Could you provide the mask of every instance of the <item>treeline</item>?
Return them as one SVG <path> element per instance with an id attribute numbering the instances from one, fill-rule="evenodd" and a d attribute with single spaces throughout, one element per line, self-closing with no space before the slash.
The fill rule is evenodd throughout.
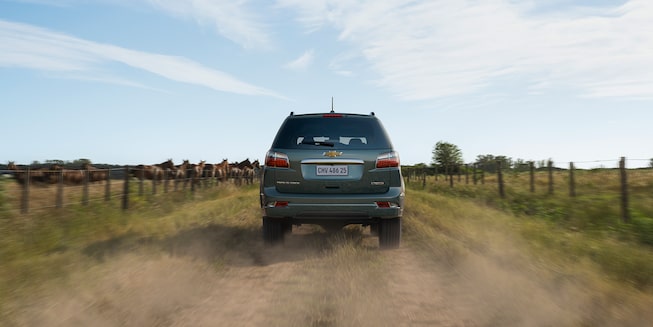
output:
<path id="1" fill-rule="evenodd" d="M 470 169 L 478 170 L 489 173 L 495 173 L 499 171 L 499 168 L 504 171 L 525 172 L 532 170 L 538 171 L 551 169 L 558 170 L 565 170 L 565 168 L 552 167 L 553 163 L 552 159 L 536 160 L 514 159 L 508 156 L 487 154 L 477 156 L 475 161 L 471 163 L 464 163 L 462 156 L 462 150 L 456 145 L 448 142 L 440 141 L 436 143 L 432 152 L 432 160 L 430 166 L 423 163 L 412 166 L 415 168 L 430 168 L 429 171 L 438 174 L 456 174 L 461 173 Z M 653 158 L 648 162 L 648 167 L 653 168 Z"/>
<path id="2" fill-rule="evenodd" d="M 549 170 L 550 160 L 529 161 L 522 159 L 513 159 L 507 156 L 486 154 L 477 156 L 476 160 L 471 163 L 463 163 L 462 159 L 459 161 L 435 163 L 428 165 L 421 163 L 412 166 L 412 168 L 420 169 L 424 169 L 431 174 L 455 174 L 464 173 L 465 171 L 478 170 L 489 173 L 496 173 L 500 166 L 503 171 L 525 172 L 530 171 L 532 165 L 536 171 Z M 561 168 L 553 167 L 554 170 L 564 170 Z"/>

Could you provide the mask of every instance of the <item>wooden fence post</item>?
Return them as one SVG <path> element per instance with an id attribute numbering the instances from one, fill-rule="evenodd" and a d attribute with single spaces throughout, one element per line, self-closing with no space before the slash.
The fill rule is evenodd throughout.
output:
<path id="1" fill-rule="evenodd" d="M 110 201 L 111 197 L 111 169 L 107 168 L 106 171 L 107 171 L 105 183 L 105 201 Z"/>
<path id="2" fill-rule="evenodd" d="M 155 195 L 156 195 L 157 191 L 157 181 L 156 170 L 153 170 L 152 183 L 152 194 Z"/>
<path id="3" fill-rule="evenodd" d="M 190 188 L 191 194 L 193 194 L 195 193 L 195 189 L 196 175 L 195 169 L 192 169 L 190 173 Z"/>
<path id="4" fill-rule="evenodd" d="M 166 168 L 164 172 L 164 193 L 168 193 L 169 183 L 169 178 L 168 178 L 170 173 L 170 169 L 168 168 Z"/>
<path id="5" fill-rule="evenodd" d="M 465 164 L 465 184 L 468 185 L 469 183 L 469 164 Z"/>
<path id="6" fill-rule="evenodd" d="M 450 187 L 453 188 L 454 184 L 453 178 L 454 176 L 453 166 L 452 168 L 451 165 L 448 165 L 449 169 L 448 167 L 449 172 L 448 175 Z"/>
<path id="7" fill-rule="evenodd" d="M 122 209 L 126 211 L 129 207 L 129 189 L 130 191 L 129 184 L 129 166 L 126 165 L 124 169 L 124 179 L 123 190 L 122 205 Z"/>
<path id="8" fill-rule="evenodd" d="M 21 213 L 26 215 L 29 211 L 29 195 L 30 193 L 31 173 L 29 165 L 26 169 L 26 175 L 24 179 L 23 190 L 22 188 L 21 207 Z"/>
<path id="9" fill-rule="evenodd" d="M 63 207 L 63 203 L 64 183 L 64 174 L 63 167 L 58 173 L 58 182 L 57 186 L 56 203 L 56 208 L 61 208 Z"/>
<path id="10" fill-rule="evenodd" d="M 477 173 L 478 165 L 479 164 L 475 163 L 473 165 L 473 184 L 476 185 L 477 185 L 477 181 L 478 181 L 477 177 Z"/>
<path id="11" fill-rule="evenodd" d="M 82 195 L 82 205 L 86 206 L 87 204 L 88 206 L 89 198 L 89 173 L 90 171 L 87 166 L 87 169 L 80 171 L 80 172 L 84 174 L 83 178 Z"/>
<path id="12" fill-rule="evenodd" d="M 422 187 L 424 188 L 426 185 L 426 170 L 422 168 L 422 172 L 421 176 L 422 180 Z"/>
<path id="13" fill-rule="evenodd" d="M 626 161 L 625 157 L 621 157 L 619 165 L 621 178 L 621 206 L 622 220 L 626 223 L 630 221 L 630 215 L 628 205 L 629 205 L 628 192 L 627 178 L 626 165 Z"/>
<path id="14" fill-rule="evenodd" d="M 144 192 L 144 166 L 139 172 L 139 196 L 143 196 Z"/>
<path id="15" fill-rule="evenodd" d="M 184 174 L 184 183 L 183 188 L 185 191 L 188 185 L 189 181 L 188 175 L 189 176 L 193 175 L 192 174 L 192 169 L 188 168 L 187 168 Z"/>
<path id="16" fill-rule="evenodd" d="M 501 160 L 497 160 L 497 172 L 498 182 L 499 194 L 501 198 L 505 198 L 505 194 L 503 177 L 502 170 L 502 164 Z"/>
<path id="17" fill-rule="evenodd" d="M 533 193 L 535 192 L 534 172 L 534 162 L 532 161 L 529 162 L 530 180 L 530 192 Z"/>
<path id="18" fill-rule="evenodd" d="M 548 194 L 552 195 L 554 192 L 553 172 L 553 163 L 550 159 L 548 162 L 548 174 L 549 178 L 548 185 Z"/>
<path id="19" fill-rule="evenodd" d="M 484 180 L 485 174 L 485 170 L 481 169 L 481 184 L 484 185 L 485 179 Z"/>
<path id="20" fill-rule="evenodd" d="M 573 162 L 570 162 L 569 167 L 569 174 L 570 182 L 569 180 L 570 186 L 569 184 L 570 190 L 570 197 L 574 197 L 576 196 L 575 185 L 574 170 L 575 168 Z"/>

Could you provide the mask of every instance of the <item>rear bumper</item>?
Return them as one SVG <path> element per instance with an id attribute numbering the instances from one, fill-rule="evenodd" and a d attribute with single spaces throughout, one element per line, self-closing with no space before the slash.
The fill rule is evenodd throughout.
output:
<path id="1" fill-rule="evenodd" d="M 379 194 L 302 194 L 280 193 L 273 187 L 263 188 L 261 195 L 261 205 L 264 216 L 275 218 L 291 218 L 294 222 L 329 221 L 342 221 L 350 223 L 365 223 L 380 218 L 393 218 L 402 217 L 405 194 L 403 187 L 390 187 L 388 192 Z M 379 207 L 376 202 L 391 202 L 391 207 Z M 274 202 L 287 202 L 287 205 L 274 207 Z"/>

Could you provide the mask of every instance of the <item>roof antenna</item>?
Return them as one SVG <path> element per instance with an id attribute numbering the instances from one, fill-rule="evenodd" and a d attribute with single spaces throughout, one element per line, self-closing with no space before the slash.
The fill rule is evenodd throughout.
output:
<path id="1" fill-rule="evenodd" d="M 334 104 L 333 95 L 332 97 L 331 112 L 332 113 L 334 113 Z"/>

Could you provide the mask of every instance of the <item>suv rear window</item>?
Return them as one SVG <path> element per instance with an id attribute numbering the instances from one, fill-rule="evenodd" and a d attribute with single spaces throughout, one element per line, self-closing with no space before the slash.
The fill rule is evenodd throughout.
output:
<path id="1" fill-rule="evenodd" d="M 357 149 L 388 149 L 392 148 L 389 138 L 379 120 L 372 116 L 355 116 L 342 114 L 336 117 L 325 117 L 321 115 L 301 115 L 288 117 L 282 125 L 273 143 L 272 148 L 295 149 L 321 147 Z"/>

